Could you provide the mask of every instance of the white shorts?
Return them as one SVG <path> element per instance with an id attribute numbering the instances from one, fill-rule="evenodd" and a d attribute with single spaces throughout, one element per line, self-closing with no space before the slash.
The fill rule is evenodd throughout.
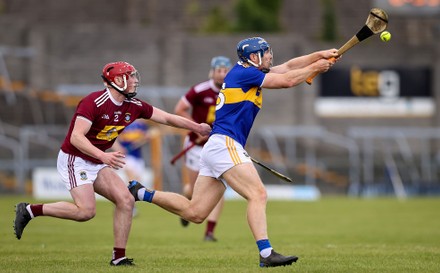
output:
<path id="1" fill-rule="evenodd" d="M 93 183 L 95 180 L 99 171 L 105 167 L 109 166 L 105 164 L 97 164 L 83 159 L 79 157 L 64 153 L 62 150 L 59 151 L 57 162 L 57 169 L 66 187 L 69 191 L 72 189 L 81 185 Z"/>
<path id="2" fill-rule="evenodd" d="M 201 155 L 199 176 L 200 175 L 212 177 L 219 179 L 222 174 L 234 166 L 239 164 L 252 162 L 246 151 L 244 149 L 241 144 L 235 141 L 231 138 L 227 136 L 218 134 L 215 134 L 210 137 L 208 141 L 204 146 Z"/>
<path id="3" fill-rule="evenodd" d="M 196 145 L 185 153 L 185 166 L 190 169 L 196 172 L 200 171 L 200 155 L 202 151 L 203 147 L 203 146 Z M 184 144 L 184 149 L 192 144 L 192 141 L 191 143 L 188 136 L 186 136 Z"/>

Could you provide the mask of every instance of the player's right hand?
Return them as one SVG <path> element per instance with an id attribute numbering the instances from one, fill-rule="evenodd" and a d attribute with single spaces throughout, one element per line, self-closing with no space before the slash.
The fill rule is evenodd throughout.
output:
<path id="1" fill-rule="evenodd" d="M 320 73 L 327 72 L 335 62 L 335 60 L 331 59 L 330 60 L 326 59 L 321 59 L 315 62 L 315 68 L 318 73 Z"/>
<path id="2" fill-rule="evenodd" d="M 200 123 L 199 125 L 200 127 L 199 131 L 197 133 L 203 136 L 208 136 L 210 134 L 211 130 L 211 126 L 208 124 L 204 123 Z"/>

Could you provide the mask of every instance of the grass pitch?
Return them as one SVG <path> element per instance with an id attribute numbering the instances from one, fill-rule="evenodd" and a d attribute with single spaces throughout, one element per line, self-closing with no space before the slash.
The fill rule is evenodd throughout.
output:
<path id="1" fill-rule="evenodd" d="M 96 217 L 90 221 L 82 223 L 46 217 L 33 219 L 24 231 L 22 239 L 18 241 L 13 234 L 12 223 L 14 216 L 14 205 L 21 201 L 32 201 L 31 197 L 19 197 L 1 196 L 0 201 L 0 272 L 211 272 L 333 272 L 337 273 L 350 272 L 394 272 L 398 273 L 407 272 L 440 272 L 440 198 L 412 199 L 401 201 L 394 199 L 370 199 L 324 198 L 315 202 L 299 202 L 269 201 L 267 209 L 270 240 L 275 249 L 284 254 L 293 254 L 301 257 L 296 264 L 287 267 L 259 269 L 258 264 L 258 251 L 246 222 L 246 203 L 242 201 L 227 201 L 215 234 L 220 241 L 214 243 L 202 241 L 205 224 L 199 225 L 190 224 L 187 228 L 181 227 L 178 218 L 151 204 L 137 203 L 139 214 L 134 220 L 127 249 L 127 256 L 135 259 L 136 267 L 116 268 L 109 266 L 113 244 L 112 233 L 112 219 L 113 205 L 105 201 L 98 202 Z"/>

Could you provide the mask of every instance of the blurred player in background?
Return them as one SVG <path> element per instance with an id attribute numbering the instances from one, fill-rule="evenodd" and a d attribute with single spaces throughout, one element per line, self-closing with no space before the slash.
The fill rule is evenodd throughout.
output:
<path id="1" fill-rule="evenodd" d="M 150 139 L 149 127 L 146 121 L 147 120 L 139 119 L 127 126 L 123 132 L 119 136 L 113 146 L 114 151 L 119 151 L 125 154 L 125 164 L 122 170 L 124 171 L 125 177 L 128 181 L 135 180 L 140 181 L 145 180 L 146 166 L 142 149 L 143 146 L 148 143 Z M 134 206 L 133 212 L 133 216 L 137 216 L 137 210 Z"/>
<path id="2" fill-rule="evenodd" d="M 262 106 L 263 98 L 263 88 L 268 89 L 290 88 L 305 82 L 307 78 L 316 73 L 326 72 L 335 62 L 327 59 L 334 57 L 338 57 L 336 49 L 319 51 L 303 56 L 291 59 L 280 65 L 272 67 L 273 55 L 271 46 L 262 38 L 256 37 L 241 40 L 237 45 L 237 53 L 239 60 L 227 75 L 217 101 L 216 117 L 211 134 L 201 153 L 200 169 L 191 200 L 172 192 L 154 191 L 146 189 L 140 183 L 134 182 L 130 183 L 129 188 L 136 199 L 153 203 L 192 222 L 199 223 L 203 222 L 223 196 L 226 189 L 226 184 L 248 201 L 247 220 L 259 251 L 259 266 L 264 267 L 270 267 L 290 265 L 299 258 L 295 256 L 284 256 L 274 251 L 268 238 L 266 212 L 267 192 L 256 169 L 244 148 L 255 118 Z"/>
<path id="3" fill-rule="evenodd" d="M 175 107 L 175 113 L 179 115 L 198 122 L 204 122 L 212 125 L 215 118 L 215 109 L 217 97 L 222 86 L 225 77 L 231 66 L 230 58 L 222 56 L 217 56 L 211 59 L 211 67 L 209 73 L 209 80 L 198 84 L 192 87 L 178 102 Z M 188 174 L 189 183 L 184 185 L 183 191 L 183 195 L 190 199 L 192 198 L 194 185 L 198 175 L 199 170 L 200 154 L 204 145 L 209 137 L 203 137 L 191 131 L 184 140 L 184 148 L 188 147 L 194 143 L 197 144 L 185 153 L 185 167 Z M 221 199 L 207 218 L 207 223 L 204 238 L 205 241 L 217 241 L 213 234 L 223 207 L 224 198 Z M 187 226 L 189 222 L 181 217 L 181 222 L 183 226 Z"/>
<path id="4" fill-rule="evenodd" d="M 61 177 L 72 197 L 74 203 L 62 201 L 53 203 L 41 204 L 17 203 L 16 208 L 16 215 L 14 223 L 14 230 L 17 240 L 21 238 L 24 229 L 30 220 L 38 216 L 49 216 L 77 221 L 87 221 L 93 218 L 96 212 L 96 206 L 95 193 L 100 194 L 115 204 L 113 224 L 114 236 L 114 245 L 111 266 L 129 266 L 134 265 L 133 260 L 126 257 L 125 252 L 132 221 L 132 212 L 134 204 L 134 198 L 127 189 L 126 185 L 115 171 L 125 165 L 125 155 L 118 151 L 106 151 L 111 147 L 118 136 L 127 126 L 139 118 L 152 120 L 158 123 L 194 131 L 203 135 L 208 135 L 212 128 L 207 124 L 199 124 L 185 118 L 165 112 L 145 102 L 135 98 L 140 79 L 137 70 L 127 62 L 116 62 L 107 64 L 103 67 L 102 76 L 106 88 L 88 95 L 80 101 L 73 117 L 66 137 L 61 147 L 57 161 L 57 167 Z"/>

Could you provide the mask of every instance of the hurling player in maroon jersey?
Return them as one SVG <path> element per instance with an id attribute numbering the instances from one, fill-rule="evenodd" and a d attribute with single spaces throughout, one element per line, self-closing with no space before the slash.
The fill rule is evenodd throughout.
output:
<path id="1" fill-rule="evenodd" d="M 199 123 L 204 122 L 212 125 L 215 118 L 215 110 L 217 98 L 225 77 L 231 66 L 231 62 L 229 58 L 222 56 L 217 56 L 211 59 L 211 66 L 209 74 L 209 80 L 195 85 L 179 100 L 175 107 L 175 113 Z M 197 144 L 185 153 L 185 167 L 188 174 L 189 183 L 184 185 L 183 192 L 184 196 L 191 199 L 195 181 L 197 178 L 199 171 L 200 154 L 203 146 L 208 137 L 203 137 L 194 132 L 189 132 L 184 143 L 184 148 L 190 147 L 193 143 Z M 214 230 L 223 207 L 224 199 L 222 198 L 207 218 L 207 223 L 204 238 L 205 241 L 217 241 L 214 235 Z M 187 226 L 189 222 L 181 217 L 181 222 L 183 226 Z"/>
<path id="2" fill-rule="evenodd" d="M 187 129 L 205 136 L 210 133 L 211 127 L 206 123 L 199 124 L 177 115 L 170 114 L 152 106 L 148 103 L 135 98 L 136 92 L 139 85 L 139 74 L 133 66 L 125 62 L 113 62 L 104 66 L 102 76 L 106 88 L 100 91 L 93 92 L 81 100 L 72 119 L 67 135 L 61 147 L 57 161 L 57 169 L 72 197 L 74 203 L 62 201 L 53 203 L 41 204 L 18 203 L 16 207 L 16 216 L 14 224 L 14 230 L 16 237 L 20 240 L 24 229 L 30 220 L 38 216 L 49 216 L 77 221 L 86 221 L 95 217 L 96 209 L 95 193 L 100 194 L 115 204 L 115 208 L 113 224 L 114 234 L 114 247 L 110 265 L 114 266 L 125 265 L 134 265 L 133 260 L 126 257 L 125 252 L 132 221 L 132 212 L 135 200 L 128 190 L 126 185 L 114 170 L 124 167 L 125 161 L 125 155 L 119 151 L 107 151 L 113 144 L 120 133 L 131 123 L 140 118 L 175 127 Z"/>

